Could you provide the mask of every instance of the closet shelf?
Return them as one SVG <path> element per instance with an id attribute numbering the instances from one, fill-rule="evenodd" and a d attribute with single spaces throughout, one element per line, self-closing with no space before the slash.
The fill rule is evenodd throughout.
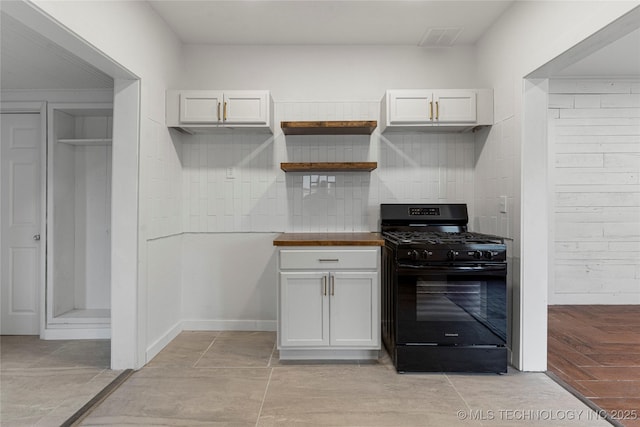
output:
<path id="1" fill-rule="evenodd" d="M 71 145 L 84 146 L 91 146 L 112 145 L 112 138 L 73 138 L 71 139 L 58 139 L 57 142 Z"/>
<path id="2" fill-rule="evenodd" d="M 305 163 L 281 163 L 281 169 L 286 172 L 305 172 L 322 171 L 347 172 L 351 171 L 356 172 L 360 171 L 369 172 L 377 168 L 377 162 L 307 162 Z"/>
<path id="3" fill-rule="evenodd" d="M 371 135 L 377 126 L 377 121 L 282 121 L 281 127 L 285 135 Z"/>

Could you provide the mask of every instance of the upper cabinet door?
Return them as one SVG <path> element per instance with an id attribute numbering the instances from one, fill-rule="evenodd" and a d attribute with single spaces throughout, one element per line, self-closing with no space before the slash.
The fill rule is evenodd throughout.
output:
<path id="1" fill-rule="evenodd" d="M 428 90 L 395 90 L 389 92 L 389 124 L 424 124 L 433 121 L 433 114 L 432 91 Z"/>
<path id="2" fill-rule="evenodd" d="M 219 91 L 196 90 L 192 91 L 180 91 L 179 119 L 181 123 L 214 124 L 221 122 L 222 117 L 222 113 L 221 109 L 223 100 L 223 94 Z"/>
<path id="3" fill-rule="evenodd" d="M 268 91 L 224 91 L 223 120 L 225 124 L 254 124 L 267 125 L 269 121 L 269 114 Z"/>
<path id="4" fill-rule="evenodd" d="M 433 114 L 434 122 L 443 123 L 475 123 L 477 120 L 476 105 L 476 93 L 473 91 L 459 90 L 447 90 L 443 91 L 435 91 L 433 94 Z"/>

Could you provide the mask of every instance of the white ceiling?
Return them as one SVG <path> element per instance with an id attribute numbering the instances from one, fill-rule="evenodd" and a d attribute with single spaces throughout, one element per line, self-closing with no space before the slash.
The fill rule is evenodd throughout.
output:
<path id="1" fill-rule="evenodd" d="M 398 0 L 394 1 L 276 0 L 195 1 L 185 0 L 151 0 L 150 4 L 183 42 L 219 45 L 267 45 L 271 44 L 298 45 L 400 45 L 429 47 L 435 40 L 439 46 L 460 45 L 473 45 L 514 1 L 468 1 Z M 4 13 L 0 13 L 0 84 L 2 89 L 44 89 L 113 88 L 113 80 L 68 51 L 40 36 L 37 32 L 26 27 Z M 640 76 L 640 29 L 560 72 L 560 76 L 575 77 Z M 444 31 L 444 37 L 438 40 L 439 30 Z"/>
<path id="2" fill-rule="evenodd" d="M 560 77 L 633 77 L 640 78 L 640 28 L 615 41 L 587 57 L 567 67 L 556 74 Z"/>

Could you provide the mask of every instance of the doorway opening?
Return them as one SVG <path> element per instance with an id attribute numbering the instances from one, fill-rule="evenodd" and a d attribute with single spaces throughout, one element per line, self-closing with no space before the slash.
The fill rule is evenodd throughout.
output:
<path id="1" fill-rule="evenodd" d="M 37 295 L 40 336 L 47 339 L 84 339 L 102 336 L 110 339 L 110 365 L 113 370 L 139 366 L 140 350 L 136 337 L 140 329 L 139 306 L 136 298 L 138 274 L 136 266 L 138 240 L 137 217 L 138 168 L 140 84 L 139 78 L 54 21 L 36 7 L 24 2 L 8 2 L 2 9 L 2 61 L 3 71 L 2 88 L 3 108 L 10 102 L 13 106 L 36 101 L 44 105 L 41 116 L 53 121 L 54 107 L 60 114 L 73 116 L 71 127 L 89 129 L 109 129 L 103 124 L 112 118 L 112 150 L 103 145 L 103 158 L 106 164 L 96 169 L 105 172 L 100 178 L 93 176 L 94 181 L 100 181 L 105 194 L 111 193 L 110 209 L 105 201 L 97 210 L 101 210 L 103 230 L 111 241 L 110 250 L 103 245 L 97 262 L 110 278 L 107 283 L 119 283 L 116 287 L 83 290 L 74 284 L 74 303 L 59 310 L 50 310 L 51 318 L 68 316 L 77 323 L 82 323 L 81 317 L 89 315 L 95 328 L 87 328 L 73 336 L 64 336 L 65 331 L 84 329 L 68 324 L 58 324 L 56 328 L 47 328 L 47 291 L 44 274 Z M 109 135 L 77 135 L 46 135 L 57 144 L 73 144 L 57 140 L 107 140 Z M 77 173 L 81 168 L 79 159 L 96 157 L 75 145 L 74 160 Z M 41 246 L 48 245 L 46 231 L 41 231 Z M 49 216 L 41 229 L 54 228 Z M 93 197 L 94 191 L 84 191 L 85 202 Z M 93 97 L 94 91 L 106 92 L 108 97 Z M 81 194 L 82 180 L 77 181 L 76 195 Z M 84 164 L 84 171 L 89 175 L 93 165 Z M 26 72 L 5 72 L 13 66 Z M 87 104 L 93 104 L 93 113 L 87 114 Z M 35 52 L 28 49 L 29 44 L 41 49 Z M 100 103 L 113 104 L 107 108 L 95 106 Z M 102 121 L 101 125 L 88 125 L 89 121 Z M 42 165 L 46 164 L 46 153 L 43 147 Z M 73 257 L 86 257 L 86 251 L 78 255 L 74 252 Z M 42 62 L 42 66 L 34 67 L 32 61 Z M 86 231 L 81 240 L 90 240 Z M 10 43 L 16 43 L 17 48 L 10 48 Z M 43 136 L 50 127 L 44 126 Z M 96 329 L 105 335 L 95 335 Z M 111 179 L 105 177 L 110 169 Z M 44 148 L 46 138 L 41 139 Z M 75 317 L 67 314 L 78 313 Z"/>
<path id="2" fill-rule="evenodd" d="M 547 129 L 542 148 L 546 156 L 545 182 L 547 199 L 539 211 L 547 212 L 549 231 L 547 244 L 548 286 L 547 368 L 550 376 L 615 422 L 617 414 L 637 410 L 640 404 L 636 391 L 640 384 L 640 286 L 640 200 L 637 196 L 640 189 L 638 178 L 640 151 L 640 8 L 631 12 L 534 72 L 530 78 L 545 82 L 546 101 L 538 106 L 546 118 L 537 124 Z"/>

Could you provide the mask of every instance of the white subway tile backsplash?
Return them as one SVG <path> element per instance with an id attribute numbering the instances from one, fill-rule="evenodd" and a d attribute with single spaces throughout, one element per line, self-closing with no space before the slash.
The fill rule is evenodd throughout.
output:
<path id="1" fill-rule="evenodd" d="M 273 137 L 240 133 L 183 136 L 179 155 L 183 162 L 171 170 L 180 177 L 174 187 L 176 200 L 182 192 L 182 221 L 175 222 L 186 231 L 199 232 L 302 231 L 374 231 L 378 229 L 379 204 L 387 202 L 465 202 L 473 211 L 474 195 L 475 139 L 473 134 L 403 134 L 381 135 L 377 131 L 371 136 L 285 136 L 278 129 Z M 275 105 L 275 121 L 302 120 L 379 120 L 379 102 L 282 102 Z M 280 170 L 279 163 L 287 162 L 329 161 L 378 161 L 378 168 L 371 173 L 361 172 L 320 173 L 316 174 L 286 173 Z M 159 183 L 159 191 L 163 191 L 169 182 Z M 233 179 L 227 176 L 227 168 L 233 168 Z"/>

